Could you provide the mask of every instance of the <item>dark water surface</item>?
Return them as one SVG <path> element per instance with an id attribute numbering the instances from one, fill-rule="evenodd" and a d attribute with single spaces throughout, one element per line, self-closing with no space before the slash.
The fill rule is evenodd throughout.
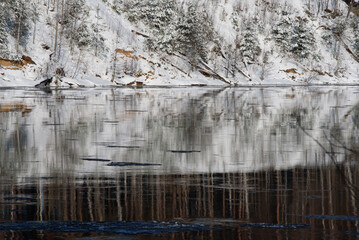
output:
<path id="1" fill-rule="evenodd" d="M 55 90 L 48 92 L 32 89 L 0 89 L 0 239 L 357 239 L 359 235 L 359 86 L 332 86 L 326 87 L 209 88 L 109 88 Z"/>

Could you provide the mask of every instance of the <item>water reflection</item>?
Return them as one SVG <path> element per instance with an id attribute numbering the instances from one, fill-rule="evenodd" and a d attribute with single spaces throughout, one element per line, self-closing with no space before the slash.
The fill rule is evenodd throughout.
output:
<path id="1" fill-rule="evenodd" d="M 334 238 L 351 238 L 345 231 L 358 232 L 358 219 L 352 216 L 358 216 L 357 202 L 351 195 L 348 189 L 343 188 L 344 183 L 336 169 L 305 169 L 301 168 L 284 171 L 270 171 L 251 173 L 242 173 L 170 175 L 125 174 L 116 178 L 96 177 L 77 178 L 73 177 L 57 177 L 53 179 L 42 179 L 30 178 L 21 183 L 9 183 L 1 185 L 1 217 L 3 221 L 29 221 L 33 220 L 40 221 L 60 220 L 65 221 L 166 221 L 173 221 L 189 223 L 199 223 L 224 229 L 201 232 L 206 240 L 211 236 L 215 239 L 222 235 L 227 239 L 239 238 L 244 239 L 260 239 L 268 235 L 283 238 L 321 238 L 328 235 Z M 308 228 L 295 230 L 290 228 L 278 229 L 255 228 L 245 225 L 249 223 L 267 223 L 286 226 L 295 224 L 299 225 L 308 224 Z M 177 239 L 188 239 L 189 232 L 184 235 L 177 235 Z"/>
<path id="2" fill-rule="evenodd" d="M 97 158 L 128 162 L 155 163 L 162 166 L 144 170 L 157 173 L 220 172 L 253 171 L 271 168 L 276 169 L 284 169 L 299 165 L 303 166 L 324 164 L 328 157 L 313 140 L 307 137 L 298 126 L 308 131 L 311 136 L 322 143 L 329 152 L 334 145 L 343 145 L 351 149 L 358 149 L 358 97 L 353 87 L 332 89 L 328 88 L 316 88 L 219 89 L 100 89 L 55 91 L 53 95 L 45 95 L 41 92 L 9 90 L 2 92 L 3 105 L 20 104 L 32 110 L 24 115 L 24 110 L 4 112 L 0 114 L 1 122 L 2 159 L 11 159 L 12 164 L 18 163 L 30 176 L 37 175 L 45 176 L 57 172 L 97 172 L 116 173 L 119 169 L 108 168 L 105 164 L 83 162 L 82 158 Z M 343 161 L 345 156 L 343 148 L 336 148 L 338 161 Z M 3 166 L 2 174 L 13 169 Z"/>
<path id="3" fill-rule="evenodd" d="M 220 228 L 216 230 L 170 234 L 175 239 L 221 238 L 228 239 L 259 239 L 270 236 L 281 239 L 306 238 L 354 238 L 359 231 L 357 189 L 359 178 L 357 165 L 359 148 L 358 142 L 359 102 L 358 87 L 235 88 L 149 88 L 133 89 L 127 88 L 101 89 L 59 90 L 48 93 L 30 89 L 0 91 L 0 207 L 1 221 L 48 221 L 52 220 L 71 221 L 172 221 L 200 223 Z M 16 239 L 25 236 L 23 231 L 12 237 L 5 230 L 0 237 Z M 309 228 L 290 230 L 291 224 L 308 224 Z M 264 223 L 268 225 L 251 225 L 247 223 Z M 85 236 L 89 234 L 71 235 L 65 237 Z M 275 229 L 266 228 L 270 223 Z M 141 236 L 151 240 L 153 236 Z M 107 237 L 96 235 L 89 235 L 103 238 Z"/>

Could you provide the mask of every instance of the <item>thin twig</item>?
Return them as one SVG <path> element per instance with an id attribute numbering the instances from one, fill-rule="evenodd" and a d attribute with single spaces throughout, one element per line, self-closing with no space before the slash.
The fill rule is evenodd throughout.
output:
<path id="1" fill-rule="evenodd" d="M 340 174 L 349 188 L 349 190 L 353 193 L 353 197 L 357 200 L 359 200 L 359 196 L 358 198 L 359 191 L 358 187 L 350 182 L 347 177 L 343 172 L 343 170 L 342 170 L 337 162 L 335 153 L 328 151 L 323 144 L 322 144 L 305 130 L 301 125 L 297 125 L 298 128 L 303 131 L 303 133 L 309 137 L 315 142 L 316 142 L 321 149 L 325 151 L 325 152 L 330 158 L 336 169 L 337 170 L 338 170 Z"/>

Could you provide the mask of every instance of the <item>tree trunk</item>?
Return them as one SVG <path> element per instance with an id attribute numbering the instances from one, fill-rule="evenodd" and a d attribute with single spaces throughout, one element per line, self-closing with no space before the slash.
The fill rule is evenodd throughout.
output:
<path id="1" fill-rule="evenodd" d="M 55 32 L 54 49 L 54 57 L 56 65 L 57 65 L 57 53 L 58 37 L 58 31 L 59 15 L 59 0 L 56 0 L 56 17 Z"/>
<path id="2" fill-rule="evenodd" d="M 61 14 L 61 21 L 60 36 L 59 35 L 60 41 L 59 39 L 58 54 L 57 60 L 59 63 L 61 52 L 62 43 L 63 33 L 64 17 L 64 4 L 65 0 L 62 0 L 61 7 L 62 8 L 61 11 L 62 11 Z"/>
<path id="3" fill-rule="evenodd" d="M 111 82 L 114 82 L 116 74 L 116 67 L 117 55 L 117 51 L 115 51 L 115 53 L 113 61 L 113 71 L 112 75 Z"/>
<path id="4" fill-rule="evenodd" d="M 20 35 L 21 31 L 21 15 L 18 19 L 18 27 L 17 31 L 16 44 L 16 53 L 18 56 L 19 50 L 20 39 L 21 33 Z"/>
<path id="5" fill-rule="evenodd" d="M 36 10 L 36 6 L 34 5 L 32 5 L 32 7 L 33 13 L 32 11 L 33 17 L 34 28 L 33 37 L 33 44 L 35 43 L 36 33 L 36 25 L 37 21 L 36 17 L 37 13 Z"/>

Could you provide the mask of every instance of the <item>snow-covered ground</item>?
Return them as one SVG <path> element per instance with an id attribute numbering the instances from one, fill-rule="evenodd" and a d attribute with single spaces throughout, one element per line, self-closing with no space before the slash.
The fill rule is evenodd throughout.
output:
<path id="1" fill-rule="evenodd" d="M 48 11 L 48 1 L 32 0 L 37 3 L 38 18 L 30 33 L 29 40 L 26 46 L 21 49 L 22 54 L 29 57 L 36 63 L 18 67 L 0 65 L 0 87 L 19 86 L 33 86 L 45 79 L 54 75 L 57 69 L 63 69 L 65 76 L 59 77 L 59 81 L 52 86 L 69 87 L 80 87 L 132 85 L 226 85 L 223 79 L 233 84 L 244 85 L 284 85 L 329 84 L 359 84 L 359 64 L 351 54 L 347 51 L 342 43 L 338 41 L 329 46 L 323 39 L 331 25 L 341 21 L 354 22 L 359 18 L 353 14 L 346 18 L 348 7 L 341 1 L 335 6 L 331 0 L 326 9 L 319 1 L 295 0 L 281 0 L 270 3 L 265 1 L 238 1 L 234 0 L 220 1 L 196 1 L 197 8 L 209 14 L 220 43 L 222 54 L 226 55 L 227 60 L 213 52 L 208 52 L 213 58 L 208 61 L 208 66 L 222 78 L 205 76 L 196 69 L 191 69 L 185 57 L 179 54 L 171 55 L 159 52 L 149 51 L 144 35 L 150 35 L 151 31 L 144 24 L 129 22 L 127 13 L 114 11 L 114 3 L 127 1 L 101 0 L 86 0 L 86 4 L 89 8 L 88 25 L 99 25 L 101 35 L 105 38 L 105 50 L 99 54 L 95 54 L 93 49 L 70 48 L 70 44 L 64 37 L 58 40 L 61 44 L 61 56 L 58 62 L 49 61 L 53 53 L 55 40 L 54 25 L 55 11 Z M 280 53 L 273 40 L 268 40 L 275 23 L 281 18 L 278 11 L 283 8 L 290 9 L 293 17 L 303 19 L 313 31 L 316 41 L 316 47 L 313 51 L 317 52 L 321 57 L 320 61 L 299 60 L 284 56 Z M 238 34 L 235 29 L 233 21 L 235 15 L 240 24 L 238 32 L 244 31 L 246 21 L 257 16 L 264 26 L 257 36 L 262 50 L 258 58 L 264 58 L 264 54 L 268 54 L 267 61 L 261 60 L 254 64 L 233 63 L 244 73 L 229 74 L 226 69 L 229 51 L 227 47 L 234 43 Z M 352 48 L 352 41 L 355 34 L 351 27 L 347 27 L 342 37 L 343 43 Z M 192 1 L 186 0 L 177 0 L 178 5 L 187 6 Z M 334 19 L 333 10 L 336 6 L 338 14 Z M 10 45 L 13 39 L 9 39 Z"/>

